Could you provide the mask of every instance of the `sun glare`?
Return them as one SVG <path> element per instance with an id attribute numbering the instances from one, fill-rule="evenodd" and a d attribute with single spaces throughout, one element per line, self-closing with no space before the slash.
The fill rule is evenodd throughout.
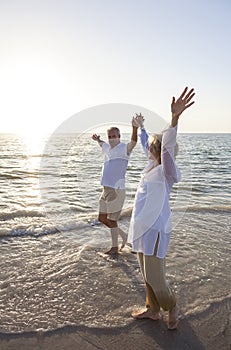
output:
<path id="1" fill-rule="evenodd" d="M 25 132 L 24 134 L 23 132 L 18 134 L 25 148 L 25 152 L 28 156 L 32 155 L 34 156 L 38 156 L 42 154 L 43 152 L 44 147 L 46 139 L 46 136 L 42 134 L 30 134 Z"/>
<path id="2" fill-rule="evenodd" d="M 4 73 L 2 77 L 4 84 L 1 92 L 4 97 L 1 107 L 2 113 L 5 117 L 4 123 L 5 129 L 9 129 L 13 132 L 26 134 L 31 132 L 35 133 L 52 132 L 55 128 L 54 118 L 65 103 L 62 92 L 62 88 L 66 86 L 64 77 L 61 69 L 51 62 L 42 60 L 40 61 L 34 57 L 18 57 L 17 60 L 9 61 L 5 66 Z M 34 143 L 33 139 L 35 135 L 31 138 L 30 144 Z M 57 100 L 59 103 L 59 109 L 57 106 Z"/>

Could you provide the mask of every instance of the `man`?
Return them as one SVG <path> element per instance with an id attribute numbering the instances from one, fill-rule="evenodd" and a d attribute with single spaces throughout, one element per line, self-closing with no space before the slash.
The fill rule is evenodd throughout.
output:
<path id="1" fill-rule="evenodd" d="M 101 184 L 103 187 L 103 191 L 99 201 L 99 213 L 98 220 L 110 228 L 112 241 L 112 248 L 104 253 L 113 255 L 118 253 L 118 235 L 120 235 L 122 239 L 121 251 L 123 249 L 127 241 L 127 234 L 119 228 L 117 223 L 122 209 L 125 198 L 125 175 L 130 155 L 137 142 L 137 131 L 139 126 L 133 116 L 132 123 L 132 132 L 131 141 L 127 144 L 120 142 L 120 130 L 116 127 L 112 127 L 107 130 L 108 139 L 108 143 L 101 140 L 99 135 L 95 134 L 91 137 L 101 146 L 104 157 L 104 164 L 102 170 Z"/>

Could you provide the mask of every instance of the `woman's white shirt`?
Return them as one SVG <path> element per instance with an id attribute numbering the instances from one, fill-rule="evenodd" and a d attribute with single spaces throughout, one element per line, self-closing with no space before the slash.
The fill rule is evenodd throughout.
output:
<path id="1" fill-rule="evenodd" d="M 155 161 L 149 161 L 149 163 L 142 173 L 140 182 L 137 191 L 129 229 L 128 242 L 133 243 L 133 251 L 144 253 L 146 255 L 153 255 L 158 235 L 159 239 L 157 253 L 157 257 L 164 258 L 167 252 L 172 226 L 171 213 L 169 199 L 171 189 L 174 183 L 180 181 L 180 173 L 175 163 L 174 152 L 176 143 L 177 127 L 171 127 L 164 131 L 163 135 L 161 153 L 161 164 L 157 165 L 156 166 Z M 147 134 L 144 128 L 141 135 L 141 141 L 143 146 L 146 148 Z"/>

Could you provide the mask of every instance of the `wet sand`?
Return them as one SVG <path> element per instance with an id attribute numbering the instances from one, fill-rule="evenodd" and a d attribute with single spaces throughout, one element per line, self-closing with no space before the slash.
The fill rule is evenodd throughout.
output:
<path id="1" fill-rule="evenodd" d="M 117 302 L 113 300 L 114 290 L 110 295 L 110 286 L 113 285 L 105 276 L 101 272 L 101 278 L 105 287 L 105 293 L 101 294 L 101 300 L 97 314 L 98 321 L 95 320 L 95 325 L 91 324 L 86 314 L 85 322 L 83 315 L 81 323 L 73 325 L 66 325 L 52 330 L 42 329 L 20 333 L 0 333 L 0 350 L 57 350 L 142 350 L 172 350 L 231 350 L 231 330 L 230 297 L 224 297 L 218 301 L 210 302 L 206 308 L 189 313 L 185 313 L 182 304 L 186 302 L 181 297 L 179 307 L 180 320 L 177 331 L 169 331 L 167 328 L 167 312 L 162 311 L 163 319 L 158 321 L 148 320 L 136 320 L 131 317 L 131 310 L 144 305 L 145 296 L 143 283 L 140 273 L 134 269 L 129 265 L 122 263 L 126 257 L 132 261 L 137 259 L 135 255 L 124 252 L 119 258 L 119 260 L 111 263 L 104 259 L 101 260 L 105 270 L 109 271 L 113 270 L 113 274 L 116 288 L 119 288 L 120 292 L 117 291 Z M 129 292 L 130 289 L 124 289 L 121 281 L 123 277 L 121 275 L 122 270 L 126 271 L 127 276 L 136 286 L 137 290 Z M 191 290 L 187 289 L 186 294 L 197 298 L 198 289 L 191 285 Z M 113 324 L 114 310 L 120 309 L 119 314 L 121 315 L 117 319 L 118 324 Z M 95 264 L 98 258 L 97 255 L 92 259 L 91 264 Z M 110 298 L 108 305 L 105 297 L 106 293 Z M 98 300 L 94 296 L 95 303 Z M 112 321 L 110 326 L 110 317 Z"/>
<path id="2" fill-rule="evenodd" d="M 0 334 L 0 350 L 10 350 L 14 349 L 23 350 L 52 350 L 56 349 L 63 350 L 94 350 L 98 349 L 107 350 L 127 349 L 128 350 L 145 350 L 149 349 L 176 350 L 191 350 L 201 350 L 206 349 L 213 350 L 230 350 L 231 344 L 230 315 L 229 310 L 230 300 L 226 300 L 221 303 L 215 303 L 211 305 L 209 309 L 195 316 L 190 316 L 180 321 L 177 331 L 168 331 L 166 327 L 166 319 L 160 321 L 144 320 L 133 320 L 126 326 L 122 327 L 98 328 L 92 328 L 84 326 L 67 326 L 61 329 L 50 331 L 44 331 L 30 332 L 22 334 Z"/>
<path id="3" fill-rule="evenodd" d="M 184 225 L 189 219 L 192 223 L 192 228 L 184 239 L 184 231 L 180 226 L 171 244 L 167 265 L 168 278 L 177 295 L 181 319 L 177 331 L 167 331 L 167 313 L 163 313 L 164 319 L 159 321 L 145 320 L 134 320 L 131 316 L 131 311 L 140 306 L 144 306 L 145 294 L 143 282 L 138 266 L 136 255 L 126 250 L 113 262 L 103 259 L 99 253 L 104 248 L 87 247 L 81 251 L 75 235 L 60 235 L 37 238 L 16 239 L 2 244 L 2 255 L 1 272 L 5 279 L 1 286 L 0 341 L 0 350 L 146 350 L 231 350 L 231 327 L 229 275 L 229 244 L 216 237 L 210 229 L 209 235 L 203 234 L 200 226 L 200 246 L 196 246 L 198 225 L 194 224 L 192 215 L 184 217 Z M 103 235 L 102 228 L 96 228 L 91 232 L 96 236 Z M 24 268 L 19 264 L 26 261 Z M 219 226 L 214 224 L 215 232 Z"/>

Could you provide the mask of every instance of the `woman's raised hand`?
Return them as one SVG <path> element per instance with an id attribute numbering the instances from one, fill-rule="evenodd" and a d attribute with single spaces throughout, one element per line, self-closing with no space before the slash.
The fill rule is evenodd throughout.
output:
<path id="1" fill-rule="evenodd" d="M 193 88 L 189 90 L 189 91 L 187 94 L 188 88 L 189 87 L 186 87 L 178 99 L 176 100 L 174 96 L 172 99 L 171 107 L 172 117 L 172 126 L 174 126 L 176 125 L 180 115 L 182 114 L 182 112 L 188 108 L 193 104 L 194 104 L 194 101 L 190 102 L 194 96 L 195 95 L 194 90 Z"/>

